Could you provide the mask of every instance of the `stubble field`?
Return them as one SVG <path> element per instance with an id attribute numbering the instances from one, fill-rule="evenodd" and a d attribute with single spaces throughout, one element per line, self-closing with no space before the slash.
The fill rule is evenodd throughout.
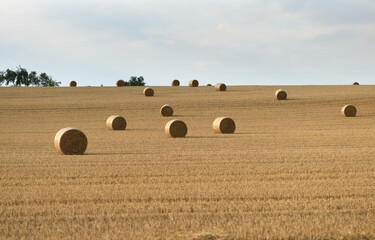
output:
<path id="1" fill-rule="evenodd" d="M 274 92 L 281 86 L 228 86 L 227 92 L 216 92 L 213 87 L 154 87 L 155 97 L 142 96 L 143 87 L 108 87 L 46 88 L 6 87 L 0 88 L 0 239 L 236 239 L 269 238 L 334 238 L 373 239 L 375 235 L 375 86 L 284 86 L 290 100 L 280 101 L 274 100 Z M 65 127 L 77 127 L 85 133 L 88 139 L 88 147 L 84 156 L 60 156 L 52 142 L 57 131 Z M 188 127 L 187 138 L 169 139 L 164 132 L 165 123 L 174 118 L 184 120 Z M 212 121 L 219 116 L 230 116 L 236 123 L 236 133 L 227 135 L 215 134 L 212 129 Z M 126 131 L 109 131 L 104 122 L 112 114 L 124 116 L 128 124 Z M 358 112 L 355 118 L 341 117 L 340 110 L 346 104 L 356 105 Z M 163 104 L 170 104 L 175 110 L 175 117 L 161 117 L 159 110 Z"/>

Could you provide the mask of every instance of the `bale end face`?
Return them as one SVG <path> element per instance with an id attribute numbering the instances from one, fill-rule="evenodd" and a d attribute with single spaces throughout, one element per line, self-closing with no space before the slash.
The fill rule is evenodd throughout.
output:
<path id="1" fill-rule="evenodd" d="M 88 143 L 88 142 L 87 138 L 83 132 L 78 129 L 74 128 L 67 127 L 60 130 L 56 133 L 54 140 L 54 144 L 56 148 L 61 154 L 70 155 L 80 155 L 84 153 L 87 147 Z"/>
<path id="2" fill-rule="evenodd" d="M 221 83 L 217 83 L 215 86 L 216 91 L 226 91 L 226 87 L 227 88 L 225 84 Z"/>
<path id="3" fill-rule="evenodd" d="M 125 119 L 121 116 L 116 115 L 112 115 L 107 119 L 106 124 L 108 128 L 108 129 L 113 130 L 124 130 L 126 129 L 127 123 Z"/>
<path id="4" fill-rule="evenodd" d="M 222 133 L 229 134 L 234 133 L 236 127 L 235 123 L 231 118 L 225 117 L 219 117 L 215 119 L 213 123 L 213 130 L 217 133 Z"/>
<path id="5" fill-rule="evenodd" d="M 355 82 L 351 85 L 359 85 L 359 83 L 357 82 Z"/>
<path id="6" fill-rule="evenodd" d="M 282 89 L 278 89 L 275 93 L 275 98 L 278 100 L 285 100 L 287 99 L 287 95 L 286 91 Z"/>
<path id="7" fill-rule="evenodd" d="M 198 80 L 192 80 L 189 82 L 189 86 L 192 87 L 198 87 L 199 85 L 199 84 Z"/>
<path id="8" fill-rule="evenodd" d="M 176 79 L 172 81 L 172 86 L 180 86 L 180 81 Z"/>
<path id="9" fill-rule="evenodd" d="M 212 86 L 212 84 L 208 84 L 205 86 Z"/>
<path id="10" fill-rule="evenodd" d="M 148 87 L 143 90 L 143 94 L 146 96 L 153 96 L 154 94 L 154 90 L 152 88 Z"/>
<path id="11" fill-rule="evenodd" d="M 160 110 L 162 116 L 172 116 L 174 111 L 173 112 L 173 108 L 170 105 L 166 104 L 162 106 Z"/>
<path id="12" fill-rule="evenodd" d="M 178 138 L 185 137 L 188 131 L 187 126 L 183 121 L 175 119 L 168 122 L 165 127 L 165 132 L 167 136 L 174 138 Z"/>
<path id="13" fill-rule="evenodd" d="M 77 82 L 75 81 L 71 81 L 70 83 L 70 87 L 76 87 L 77 86 Z"/>
<path id="14" fill-rule="evenodd" d="M 121 80 L 118 80 L 116 84 L 118 88 L 119 87 L 124 87 L 125 85 L 125 81 Z"/>
<path id="15" fill-rule="evenodd" d="M 345 117 L 355 117 L 357 112 L 356 108 L 354 107 L 356 106 L 350 105 L 345 105 L 341 110 L 342 115 Z"/>

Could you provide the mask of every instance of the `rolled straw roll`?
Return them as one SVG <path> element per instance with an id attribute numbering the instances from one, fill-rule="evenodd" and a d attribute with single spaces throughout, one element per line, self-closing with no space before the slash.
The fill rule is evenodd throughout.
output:
<path id="1" fill-rule="evenodd" d="M 166 104 L 162 106 L 160 110 L 162 116 L 172 116 L 174 111 L 173 112 L 173 108 L 170 105 Z"/>
<path id="2" fill-rule="evenodd" d="M 357 82 L 355 82 L 351 85 L 359 85 L 359 83 Z"/>
<path id="3" fill-rule="evenodd" d="M 154 94 L 154 90 L 152 88 L 148 87 L 147 87 L 143 90 L 143 94 L 146 96 L 153 96 Z"/>
<path id="4" fill-rule="evenodd" d="M 235 123 L 231 118 L 225 117 L 219 117 L 215 119 L 213 123 L 213 130 L 217 133 L 234 133 L 235 129 L 236 128 Z"/>
<path id="5" fill-rule="evenodd" d="M 354 107 L 356 106 L 350 105 L 345 105 L 341 110 L 342 115 L 346 117 L 355 117 L 357 112 L 356 108 Z"/>
<path id="6" fill-rule="evenodd" d="M 127 125 L 127 123 L 125 119 L 121 116 L 116 115 L 112 115 L 106 120 L 106 124 L 108 128 L 108 129 L 113 130 L 125 130 Z"/>
<path id="7" fill-rule="evenodd" d="M 165 131 L 166 135 L 170 137 L 175 138 L 185 137 L 187 133 L 187 128 L 186 124 L 183 121 L 175 119 L 168 122 L 165 127 Z"/>
<path id="8" fill-rule="evenodd" d="M 215 86 L 216 91 L 226 91 L 226 87 L 227 88 L 225 84 L 221 83 L 217 83 Z"/>
<path id="9" fill-rule="evenodd" d="M 282 89 L 278 89 L 275 93 L 275 96 L 277 100 L 285 100 L 287 99 L 287 95 L 286 91 Z"/>
<path id="10" fill-rule="evenodd" d="M 198 87 L 199 85 L 199 84 L 198 80 L 192 80 L 189 82 L 189 86 L 192 87 Z"/>
<path id="11" fill-rule="evenodd" d="M 118 80 L 116 84 L 118 88 L 119 87 L 124 87 L 125 85 L 125 81 L 121 80 Z"/>
<path id="12" fill-rule="evenodd" d="M 172 86 L 180 86 L 180 81 L 176 79 L 172 81 Z"/>
<path id="13" fill-rule="evenodd" d="M 76 87 L 77 86 L 77 82 L 75 81 L 71 81 L 70 83 L 70 87 Z"/>
<path id="14" fill-rule="evenodd" d="M 56 134 L 54 140 L 54 144 L 57 150 L 61 153 L 67 155 L 79 155 L 84 153 L 87 147 L 88 143 L 88 142 L 87 138 L 83 132 L 78 129 L 69 127 L 59 130 Z"/>

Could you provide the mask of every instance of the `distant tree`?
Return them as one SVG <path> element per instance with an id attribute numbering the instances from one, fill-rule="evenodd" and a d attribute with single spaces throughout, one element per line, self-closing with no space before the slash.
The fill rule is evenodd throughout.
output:
<path id="1" fill-rule="evenodd" d="M 40 86 L 41 82 L 40 84 L 40 79 L 38 77 L 36 72 L 35 71 L 31 71 L 33 72 L 30 72 L 28 77 L 31 84 L 31 85 L 36 86 Z"/>
<path id="2" fill-rule="evenodd" d="M 0 87 L 2 85 L 5 80 L 5 72 L 4 71 L 0 71 Z"/>
<path id="3" fill-rule="evenodd" d="M 17 86 L 26 85 L 24 86 L 29 86 L 30 84 L 28 71 L 20 66 L 18 66 L 16 71 L 15 71 L 17 76 L 15 85 Z"/>
<path id="4" fill-rule="evenodd" d="M 36 86 L 60 86 L 58 85 L 62 83 L 54 81 L 52 77 L 47 75 L 46 73 L 42 73 L 38 76 L 36 72 L 34 71 L 28 73 L 28 71 L 20 66 L 18 66 L 16 71 L 15 71 L 8 69 L 5 71 L 0 72 L 0 87 L 5 81 L 5 85 L 7 85 L 11 84 L 15 86 L 31 86 L 29 85 Z"/>
<path id="5" fill-rule="evenodd" d="M 136 76 L 131 76 L 128 82 L 125 82 L 125 85 L 128 86 L 144 86 L 145 84 L 143 76 L 138 77 Z"/>

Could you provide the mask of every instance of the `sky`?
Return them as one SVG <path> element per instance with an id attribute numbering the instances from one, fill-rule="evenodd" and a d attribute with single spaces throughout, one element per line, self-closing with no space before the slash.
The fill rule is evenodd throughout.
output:
<path id="1" fill-rule="evenodd" d="M 202 84 L 223 82 L 228 85 L 293 85 L 350 84 L 356 81 L 362 84 L 375 84 L 375 0 L 281 0 L 277 1 L 259 0 L 108 0 L 0 0 L 0 70 L 15 69 L 20 65 L 30 71 L 44 72 L 61 82 L 61 86 L 67 86 L 73 79 L 80 86 L 114 86 L 118 79 L 128 80 L 132 76 L 143 76 L 147 85 L 154 86 L 170 85 L 173 79 L 179 79 L 182 85 L 188 85 L 189 80 L 196 79 Z"/>

